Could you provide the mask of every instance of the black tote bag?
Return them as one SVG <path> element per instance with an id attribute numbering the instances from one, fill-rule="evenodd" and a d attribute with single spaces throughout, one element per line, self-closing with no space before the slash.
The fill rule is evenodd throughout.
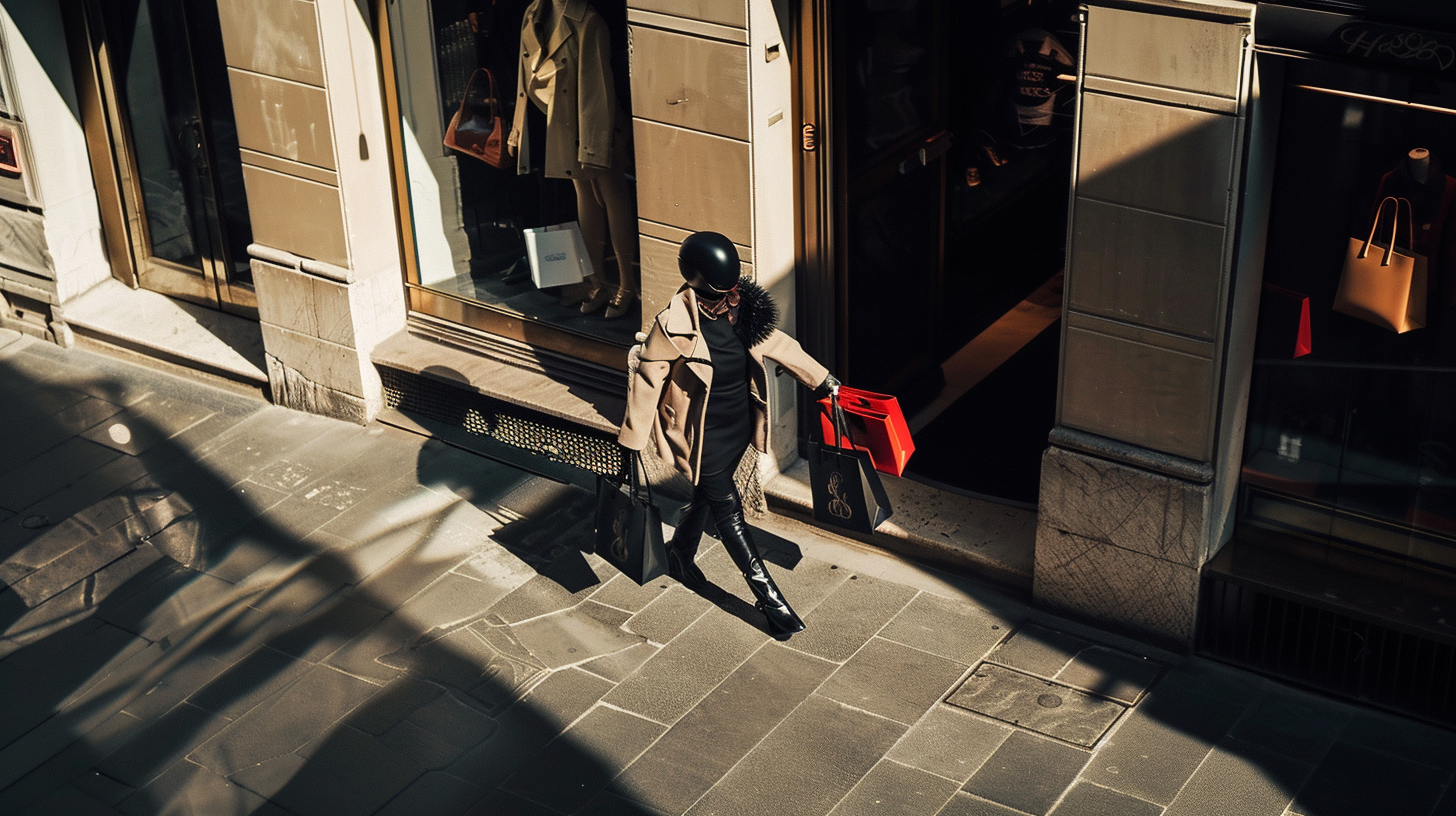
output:
<path id="1" fill-rule="evenodd" d="M 815 521 L 862 533 L 871 533 L 893 513 L 882 483 L 866 450 L 840 447 L 841 436 L 848 436 L 848 420 L 836 395 L 831 399 L 830 416 L 834 439 L 814 441 L 809 452 L 809 465 Z"/>
<path id="2" fill-rule="evenodd" d="M 597 498 L 595 516 L 595 553 L 640 585 L 666 574 L 666 554 L 660 512 L 652 502 L 650 487 L 643 484 L 639 478 L 639 454 L 634 454 L 628 462 L 629 475 L 624 484 L 600 475 L 597 480 Z"/>

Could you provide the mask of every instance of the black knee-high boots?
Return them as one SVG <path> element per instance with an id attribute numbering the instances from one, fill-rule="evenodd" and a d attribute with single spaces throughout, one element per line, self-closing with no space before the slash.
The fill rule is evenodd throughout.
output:
<path id="1" fill-rule="evenodd" d="M 740 502 L 734 497 L 724 500 L 711 500 L 702 495 L 696 495 L 685 511 L 667 548 L 668 571 L 670 575 L 691 590 L 700 591 L 708 587 L 708 581 L 694 561 L 709 512 L 713 514 L 720 539 L 735 564 L 744 577 L 756 600 L 756 606 L 766 617 L 770 633 L 781 639 L 803 630 L 805 626 L 784 598 L 766 568 L 744 520 Z"/>

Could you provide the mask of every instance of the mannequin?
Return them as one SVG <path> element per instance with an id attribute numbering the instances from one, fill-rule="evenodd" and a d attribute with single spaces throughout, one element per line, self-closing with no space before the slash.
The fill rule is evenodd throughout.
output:
<path id="1" fill-rule="evenodd" d="M 1428 150 L 1423 148 L 1414 148 L 1408 152 L 1406 169 L 1411 177 L 1417 184 L 1424 185 L 1428 181 L 1430 170 L 1430 154 Z"/>
<path id="2" fill-rule="evenodd" d="M 584 0 L 534 0 L 523 16 L 516 110 L 507 148 L 518 160 L 518 173 L 528 174 L 533 166 L 526 101 L 545 113 L 548 125 L 545 137 L 544 173 L 549 178 L 570 178 L 575 188 L 579 223 L 593 269 L 580 288 L 568 289 L 562 305 L 578 304 L 585 314 L 606 307 L 605 317 L 620 317 L 632 309 L 638 297 L 639 283 L 635 190 L 627 175 L 631 164 L 630 121 L 618 104 L 611 67 L 608 31 L 599 14 Z M 605 250 L 609 240 L 617 260 L 621 283 L 614 290 L 603 277 Z"/>
<path id="3" fill-rule="evenodd" d="M 1375 203 L 1387 196 L 1409 199 L 1412 205 L 1414 242 L 1410 249 L 1427 259 L 1428 284 L 1432 291 L 1438 289 L 1442 278 L 1441 273 L 1450 268 L 1456 252 L 1451 236 L 1456 218 L 1456 178 L 1446 175 L 1438 155 L 1426 148 L 1417 147 L 1408 151 L 1392 169 L 1380 178 Z M 1398 239 L 1401 246 L 1406 242 L 1403 228 Z"/>
<path id="4" fill-rule="evenodd" d="M 617 439 L 628 451 L 640 451 L 651 438 L 661 456 L 694 483 L 693 495 L 668 546 L 668 572 L 690 590 L 702 591 L 709 583 L 694 561 L 708 515 L 712 514 L 723 545 L 746 580 L 772 635 L 783 640 L 804 628 L 767 571 L 745 522 L 733 473 L 748 445 L 767 452 L 768 408 L 767 359 L 824 396 L 837 389 L 838 381 L 776 326 L 778 310 L 768 293 L 740 273 L 740 261 L 732 242 L 720 233 L 698 232 L 684 240 L 677 260 L 685 283 L 652 322 L 645 342 L 629 351 L 628 408 Z"/>

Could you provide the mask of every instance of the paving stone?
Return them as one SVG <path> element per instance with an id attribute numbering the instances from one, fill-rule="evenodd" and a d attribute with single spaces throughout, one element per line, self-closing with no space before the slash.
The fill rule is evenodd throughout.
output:
<path id="1" fill-rule="evenodd" d="M 930 816 L 939 812 L 957 790 L 958 785 L 953 781 L 887 760 L 881 760 L 831 812 L 829 816 Z"/>
<path id="2" fill-rule="evenodd" d="M 959 784 L 966 782 L 1005 741 L 1014 730 L 1007 725 L 986 719 L 947 705 L 937 705 L 914 726 L 886 755 L 889 759 L 954 780 Z"/>
<path id="3" fill-rule="evenodd" d="M 784 596 L 801 615 L 811 615 L 819 605 L 854 574 L 848 570 L 836 568 L 829 563 L 812 558 L 802 558 L 790 569 L 774 563 L 767 548 L 763 558 L 770 564 L 769 569 Z M 725 587 L 736 593 L 742 592 L 745 599 L 752 598 L 741 575 L 736 575 Z M 758 528 L 751 528 L 756 539 L 772 540 L 772 535 Z M 727 553 L 719 549 L 725 559 Z"/>
<path id="4" fill-rule="evenodd" d="M 55 790 L 67 784 L 108 805 L 113 805 L 131 791 L 91 784 L 89 768 L 99 758 L 124 743 L 125 739 L 139 728 L 140 724 L 136 717 L 117 711 L 83 732 L 80 739 L 75 731 L 63 733 L 51 747 L 52 755 L 38 764 L 28 759 L 26 767 L 33 768 L 0 792 L 0 813 L 24 812 Z M 37 731 L 6 748 L 3 753 L 8 756 L 45 736 L 46 726 L 42 725 Z"/>
<path id="5" fill-rule="evenodd" d="M 487 739 L 496 731 L 497 723 L 477 707 L 447 693 L 441 695 L 410 713 L 408 717 L 380 735 L 379 739 L 384 745 L 412 758 L 423 767 L 438 770 L 451 765 L 467 752 Z"/>
<path id="6" fill-rule="evenodd" d="M 440 771 L 430 771 L 418 778 L 377 812 L 377 816 L 420 816 L 427 813 L 436 816 L 461 814 L 484 797 L 488 791 L 471 782 Z"/>
<path id="7" fill-rule="evenodd" d="M 443 510 L 459 503 L 457 498 L 436 493 L 419 484 L 413 475 L 404 475 L 384 487 L 371 492 L 368 496 L 322 526 L 321 530 L 355 542 L 367 542 L 434 517 Z M 369 574 L 373 570 L 361 570 L 361 574 Z"/>
<path id="8" fill-rule="evenodd" d="M 1339 737 L 1343 741 L 1380 751 L 1447 772 L 1454 770 L 1453 759 L 1456 755 L 1456 732 L 1434 727 L 1384 712 L 1365 710 L 1352 710 L 1337 703 L 1329 703 L 1351 712 L 1349 723 Z"/>
<path id="9" fill-rule="evenodd" d="M 224 776 L 272 757 L 296 750 L 330 727 L 378 691 L 377 687 L 326 666 L 315 666 L 293 684 L 236 720 L 189 754 L 189 759 Z"/>
<path id="10" fill-rule="evenodd" d="M 649 660 L 632 676 L 613 689 L 605 698 L 605 702 L 665 724 L 673 724 L 729 675 L 766 641 L 763 633 L 744 627 L 725 627 L 712 616 L 705 616 L 692 625 Z"/>
<path id="11" fill-rule="evenodd" d="M 284 632 L 271 639 L 267 645 L 285 654 L 310 662 L 322 661 L 346 643 L 379 621 L 387 612 L 341 592 L 335 594 L 308 612 L 305 618 L 294 623 Z"/>
<path id="12" fill-rule="evenodd" d="M 136 789 L 144 787 L 184 758 L 195 748 L 205 742 L 230 722 L 218 715 L 184 703 L 138 731 L 125 745 L 95 767 L 102 773 Z"/>
<path id="13" fill-rule="evenodd" d="M 614 683 L 620 683 L 636 671 L 644 663 L 658 652 L 661 646 L 648 642 L 636 644 L 619 652 L 580 664 L 579 668 L 606 679 Z"/>
<path id="14" fill-rule="evenodd" d="M 817 695 L 811 695 L 687 812 L 692 816 L 808 816 L 826 813 L 864 777 L 905 730 L 903 726 Z"/>
<path id="15" fill-rule="evenodd" d="M 650 808 L 640 803 L 609 793 L 604 792 L 593 799 L 588 805 L 578 812 L 577 816 L 668 816 L 665 812 Z"/>
<path id="16" fill-rule="evenodd" d="M 1014 634 L 987 656 L 986 660 L 1048 678 L 1054 677 L 1071 662 L 1077 654 L 1093 645 L 1083 638 L 1068 634 L 1036 624 L 1026 624 L 1016 630 Z"/>
<path id="17" fill-rule="evenodd" d="M 441 637 L 416 641 L 402 649 L 378 658 L 378 662 L 397 669 L 406 670 L 464 692 L 482 704 L 493 715 L 508 706 L 547 670 L 537 661 L 525 662 L 503 654 L 472 629 L 461 627 Z"/>
<path id="18" fill-rule="evenodd" d="M 610 707 L 597 706 L 531 760 L 507 782 L 506 788 L 528 799 L 563 813 L 571 813 L 583 806 L 655 741 L 666 730 L 662 725 Z"/>
<path id="19" fill-rule="evenodd" d="M 990 663 L 983 663 L 945 700 L 950 704 L 1085 747 L 1092 747 L 1126 709 L 1118 703 L 1083 693 L 1069 687 Z"/>
<path id="20" fill-rule="evenodd" d="M 34 609 L 25 611 L 18 597 L 7 593 L 0 593 L 0 607 L 8 600 L 14 601 L 16 617 L 0 612 L 0 619 L 6 622 L 6 636 L 0 640 L 0 658 L 79 623 L 108 603 L 119 603 L 157 580 L 174 571 L 177 567 L 149 545 L 144 544 L 93 574 L 88 580 L 72 586 Z"/>
<path id="21" fill-rule="evenodd" d="M 446 693 L 445 688 L 435 683 L 406 675 L 400 675 L 349 715 L 347 721 L 350 726 L 366 733 L 376 736 L 382 735 Z"/>
<path id="22" fill-rule="evenodd" d="M 160 442 L 204 419 L 212 413 L 210 409 L 179 396 L 154 393 L 144 397 L 81 434 L 82 437 L 131 455 L 141 455 Z"/>
<path id="23" fill-rule="evenodd" d="M 1443 778 L 1434 778 L 1426 766 L 1341 740 L 1334 744 L 1299 791 L 1289 809 L 1304 816 L 1366 816 L 1372 814 L 1429 814 L 1444 794 L 1449 773 Z"/>
<path id="24" fill-rule="evenodd" d="M 304 447 L 332 430 L 338 434 L 339 422 L 274 406 L 262 409 L 235 425 L 219 443 L 203 450 L 199 464 L 211 470 L 230 485 L 240 482 L 290 452 Z"/>
<path id="25" fill-rule="evenodd" d="M 962 792 L 957 792 L 939 813 L 938 816 L 1027 816 L 1023 812 Z"/>
<path id="26" fill-rule="evenodd" d="M 634 613 L 641 610 L 660 596 L 677 583 L 666 576 L 643 585 L 639 585 L 625 575 L 617 575 L 595 590 L 589 597 L 593 601 Z"/>
<path id="27" fill-rule="evenodd" d="M 1244 701 L 1210 697 L 1168 684 L 1167 675 L 1144 701 L 1118 724 L 1106 738 L 1083 776 L 1085 780 L 1161 805 L 1167 805 L 1203 761 L 1211 749 L 1243 714 L 1247 705 Z"/>
<path id="28" fill-rule="evenodd" d="M 311 666 L 274 649 L 264 646 L 255 649 L 188 698 L 187 702 L 235 721 L 275 694 L 298 680 Z"/>
<path id="29" fill-rule="evenodd" d="M 433 572 L 436 579 L 399 607 L 397 614 L 422 631 L 452 627 L 477 619 L 510 592 L 509 587 L 497 586 L 449 572 L 442 572 L 437 568 Z"/>
<path id="30" fill-rule="evenodd" d="M 115 805 L 128 796 L 135 792 L 134 788 L 109 777 L 95 770 L 91 769 L 73 779 L 70 783 L 75 789 L 108 806 Z"/>
<path id="31" fill-rule="evenodd" d="M 835 669 L 835 664 L 770 643 L 740 666 L 706 697 L 684 715 L 613 784 L 615 790 L 657 810 L 674 814 L 683 813 L 786 717 Z"/>
<path id="32" fill-rule="evenodd" d="M 207 648 L 172 656 L 170 642 L 156 642 L 135 658 L 145 673 L 139 678 L 151 684 L 142 686 L 145 690 L 122 709 L 144 720 L 151 720 L 170 711 L 230 668 L 232 664 Z"/>
<path id="33" fill-rule="evenodd" d="M 1314 763 L 1322 757 L 1351 720 L 1352 708 L 1325 698 L 1274 685 L 1265 693 L 1233 727 L 1228 734 L 1244 743 L 1255 745 L 1301 762 Z"/>
<path id="34" fill-rule="evenodd" d="M 553 669 L 576 664 L 605 655 L 612 654 L 645 642 L 643 636 L 625 632 L 622 627 L 631 615 L 627 612 L 588 601 L 575 608 L 528 621 L 512 627 L 519 640 L 541 664 Z"/>
<path id="35" fill-rule="evenodd" d="M 140 644 L 134 635 L 118 628 L 96 622 L 87 622 L 60 633 L 10 655 L 0 661 L 0 688 L 6 689 L 5 704 L 0 710 L 0 746 L 7 746 L 53 715 L 59 703 L 71 694 L 109 660 Z M 0 791 L 20 775 L 0 771 Z M 45 683 L 33 682 L 36 677 L 46 677 Z"/>
<path id="36" fill-rule="evenodd" d="M 543 575 L 537 575 L 518 587 L 488 610 L 506 623 L 512 624 L 564 610 L 575 606 L 596 590 L 595 586 L 573 593 L 554 580 Z"/>
<path id="37" fill-rule="evenodd" d="M 423 774 L 424 770 L 409 756 L 389 749 L 377 739 L 347 726 L 334 729 L 283 787 L 268 798 L 297 816 L 365 816 L 376 812 Z"/>
<path id="38" fill-rule="evenodd" d="M 966 672 L 968 666 L 891 641 L 874 638 L 829 678 L 819 690 L 819 694 L 907 725 L 914 724 L 930 708 L 949 692 Z"/>
<path id="39" fill-rule="evenodd" d="M 666 644 L 698 620 L 713 605 L 708 600 L 684 588 L 676 587 L 661 594 L 643 609 L 632 616 L 623 627 L 629 631 L 643 636 L 654 643 Z"/>
<path id="40" fill-rule="evenodd" d="M 1081 651 L 1053 677 L 1059 682 L 1131 705 L 1137 702 L 1143 694 L 1156 680 L 1165 667 L 1159 663 L 1121 651 L 1101 646 L 1091 646 Z"/>
<path id="41" fill-rule="evenodd" d="M 79 437 L 72 437 L 43 453 L 0 474 L 0 506 L 12 511 L 20 511 L 65 488 L 118 458 L 121 454 L 109 448 Z"/>
<path id="42" fill-rule="evenodd" d="M 1314 769 L 1312 764 L 1295 760 L 1260 745 L 1234 739 L 1225 739 L 1215 746 L 1166 810 L 1164 816 L 1221 816 L 1235 812 L 1243 816 L 1280 816 Z"/>
<path id="43" fill-rule="evenodd" d="M 465 816 L 559 816 L 556 811 L 528 800 L 515 794 L 501 790 L 493 790 L 483 800 L 466 812 Z"/>
<path id="44" fill-rule="evenodd" d="M 1170 668 L 1159 682 L 1157 688 L 1199 694 L 1208 697 L 1215 697 L 1245 707 L 1252 704 L 1263 695 L 1269 682 L 1257 675 L 1195 656 L 1183 660 Z"/>
<path id="45" fill-rule="evenodd" d="M 402 668 L 382 662 L 381 657 L 398 654 L 420 638 L 420 631 L 394 612 L 382 618 L 326 658 L 323 662 L 355 676 L 365 678 L 380 684 L 388 683 L 398 676 Z"/>
<path id="46" fill-rule="evenodd" d="M 962 602 L 927 593 L 920 593 L 879 633 L 881 637 L 969 665 L 979 660 L 1008 634 L 1015 624 L 993 612 Z"/>
<path id="47" fill-rule="evenodd" d="M 524 763 L 596 704 L 611 686 L 610 682 L 575 669 L 567 669 L 547 676 L 527 695 L 498 717 L 499 727 L 493 735 L 446 770 L 454 775 L 470 780 L 489 790 L 501 784 Z"/>
<path id="48" fill-rule="evenodd" d="M 1087 751 L 1053 740 L 1022 731 L 1015 731 L 962 788 L 967 792 L 1035 816 L 1043 816 L 1071 785 L 1091 755 Z M 1026 774 L 1027 768 L 1035 768 L 1037 773 Z"/>
<path id="49" fill-rule="evenodd" d="M 860 576 L 853 580 L 845 581 L 811 612 L 805 615 L 806 630 L 792 638 L 792 647 L 826 659 L 842 662 L 846 661 L 888 623 L 916 594 L 914 589 L 864 576 Z"/>
<path id="50" fill-rule="evenodd" d="M 260 816 L 270 813 L 278 813 L 276 808 L 269 810 L 263 798 L 195 764 L 183 761 L 175 764 L 151 784 L 119 803 L 115 809 L 127 816 L 152 816 L 159 813 L 204 814 L 211 816 Z"/>
<path id="51" fill-rule="evenodd" d="M 188 570 L 174 574 L 171 578 L 141 592 L 114 608 L 103 610 L 97 615 L 112 624 L 153 641 L 169 636 L 176 639 L 190 627 L 205 621 L 232 604 L 237 597 L 234 585 L 207 574 Z"/>
<path id="52" fill-rule="evenodd" d="M 1160 816 L 1164 813 L 1162 807 L 1113 790 L 1083 782 L 1073 786 L 1051 812 L 1051 816 Z M 1240 807 L 1236 810 L 1241 814 L 1250 813 Z"/>
<path id="53" fill-rule="evenodd" d="M 64 814 L 68 816 L 115 816 L 119 813 L 106 803 L 73 787 L 68 786 L 56 791 L 33 808 L 26 811 L 22 816 L 51 816 L 55 814 Z"/>

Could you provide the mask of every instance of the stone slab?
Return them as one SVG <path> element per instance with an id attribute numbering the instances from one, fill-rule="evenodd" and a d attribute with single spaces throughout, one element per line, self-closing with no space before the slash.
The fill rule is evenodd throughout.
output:
<path id="1" fill-rule="evenodd" d="M 998 645 L 987 657 L 989 661 L 1043 677 L 1052 678 L 1068 665 L 1078 653 L 1092 645 L 1086 639 L 1033 623 L 1029 623 L 1017 629 L 1005 642 Z"/>
<path id="2" fill-rule="evenodd" d="M 1259 699 L 1233 727 L 1228 735 L 1244 743 L 1258 746 L 1296 761 L 1314 763 L 1325 754 L 1350 721 L 1352 712 L 1350 707 L 1311 695 L 1271 686 L 1269 692 Z M 1390 733 L 1389 723 L 1384 723 L 1383 732 Z"/>
<path id="3" fill-rule="evenodd" d="M 345 725 L 334 729 L 320 745 L 314 747 L 306 762 L 289 777 L 286 784 L 269 798 L 291 813 L 301 816 L 332 816 L 373 813 L 405 789 L 425 771 L 410 756 L 390 749 L 373 737 Z"/>
<path id="4" fill-rule="evenodd" d="M 848 660 L 906 606 L 916 594 L 913 589 L 867 576 L 861 576 L 839 585 L 830 596 L 804 617 L 807 630 L 791 639 L 793 648 L 830 660 L 841 662 Z"/>
<path id="5" fill-rule="evenodd" d="M 902 764 L 921 769 L 955 781 L 959 784 L 966 782 L 1005 741 L 1015 729 L 1007 725 L 977 716 L 952 706 L 938 705 L 905 734 L 887 754 L 887 758 Z"/>
<path id="6" fill-rule="evenodd" d="M 1338 741 L 1331 748 L 1294 798 L 1288 809 L 1302 816 L 1350 816 L 1379 813 L 1430 813 L 1444 794 L 1444 780 L 1432 776 L 1425 766 L 1355 744 Z"/>
<path id="7" fill-rule="evenodd" d="M 419 777 L 377 812 L 377 816 L 418 816 L 422 814 L 461 814 L 485 796 L 486 791 L 476 784 L 443 772 L 431 771 Z"/>
<path id="8" fill-rule="evenodd" d="M 969 666 L 979 660 L 992 648 L 1008 635 L 1017 621 L 1008 619 L 994 612 L 966 602 L 928 593 L 920 593 L 880 632 L 880 636 Z"/>
<path id="9" fill-rule="evenodd" d="M 881 760 L 830 813 L 830 816 L 931 816 L 940 810 L 957 790 L 958 785 L 950 780 L 887 760 Z"/>
<path id="10" fill-rule="evenodd" d="M 1087 751 L 1023 731 L 1017 731 L 1010 736 L 963 787 L 966 792 L 1035 816 L 1044 816 L 1072 783 L 1091 755 Z M 1026 768 L 1037 768 L 1036 774 L 1026 774 Z"/>
<path id="11" fill-rule="evenodd" d="M 749 659 L 677 722 L 614 782 L 614 789 L 649 807 L 667 813 L 682 814 L 800 704 L 835 669 L 832 663 L 799 653 L 778 644 L 769 644 Z"/>
<path id="12" fill-rule="evenodd" d="M 909 726 L 918 721 L 924 713 L 942 699 L 965 673 L 969 666 L 875 637 L 868 643 L 826 681 L 818 692 L 824 696 Z"/>
<path id="13" fill-rule="evenodd" d="M 582 807 L 659 737 L 665 729 L 662 725 L 613 708 L 598 705 L 530 761 L 508 781 L 506 788 L 561 813 L 571 813 Z"/>
<path id="14" fill-rule="evenodd" d="M 1254 816 L 1281 816 L 1313 770 L 1313 765 L 1293 759 L 1257 744 L 1226 738 L 1215 746 L 1165 811 L 1163 816 L 1219 816 L 1232 812 Z"/>
<path id="15" fill-rule="evenodd" d="M 512 627 L 521 644 L 547 668 L 556 669 L 615 653 L 645 642 L 645 637 L 624 631 L 622 627 L 631 615 L 627 612 L 587 601 L 575 608 L 525 622 Z"/>
<path id="16" fill-rule="evenodd" d="M 759 631 L 743 626 L 726 627 L 721 619 L 714 616 L 704 616 L 673 640 L 642 666 L 635 675 L 614 688 L 603 701 L 667 725 L 677 721 L 766 642 L 767 638 Z"/>
<path id="17" fill-rule="evenodd" d="M 1069 687 L 989 663 L 982 663 L 946 701 L 950 704 L 1084 747 L 1092 747 L 1127 709 L 1118 703 L 1083 693 Z"/>
<path id="18" fill-rule="evenodd" d="M 17 513 L 72 484 L 75 480 L 107 464 L 122 454 L 81 437 L 72 437 L 29 461 L 12 467 L 0 476 L 0 506 Z"/>
<path id="19" fill-rule="evenodd" d="M 198 765 L 184 761 L 174 765 L 151 784 L 119 803 L 115 809 L 126 816 L 150 816 L 170 806 L 178 812 L 217 814 L 221 816 L 268 815 L 273 816 L 283 813 L 275 807 L 270 807 L 263 798 Z"/>
<path id="20" fill-rule="evenodd" d="M 704 615 L 710 606 L 709 601 L 681 587 L 662 592 L 651 603 L 630 617 L 624 626 L 627 630 L 642 636 L 654 643 L 667 644 Z"/>
<path id="21" fill-rule="evenodd" d="M 1163 809 L 1159 806 L 1113 790 L 1081 781 L 1070 788 L 1051 812 L 1049 816 L 1163 816 Z M 1239 807 L 1238 812 L 1252 816 L 1251 812 Z"/>
<path id="22" fill-rule="evenodd" d="M 1135 704 L 1156 680 L 1165 667 L 1158 662 L 1107 647 L 1092 646 L 1083 650 L 1065 667 L 1055 675 L 1056 681 L 1130 705 Z"/>
<path id="23" fill-rule="evenodd" d="M 905 732 L 904 726 L 816 695 L 812 695 L 686 812 L 691 816 L 813 816 L 826 813 L 841 799 L 875 766 L 888 748 Z M 797 757 L 797 762 L 785 763 L 784 757 Z"/>
<path id="24" fill-rule="evenodd" d="M 206 741 L 230 722 L 218 715 L 185 703 L 176 707 L 132 736 L 121 749 L 96 766 L 97 770 L 111 778 L 135 788 L 142 788 L 164 773 L 199 745 Z"/>

